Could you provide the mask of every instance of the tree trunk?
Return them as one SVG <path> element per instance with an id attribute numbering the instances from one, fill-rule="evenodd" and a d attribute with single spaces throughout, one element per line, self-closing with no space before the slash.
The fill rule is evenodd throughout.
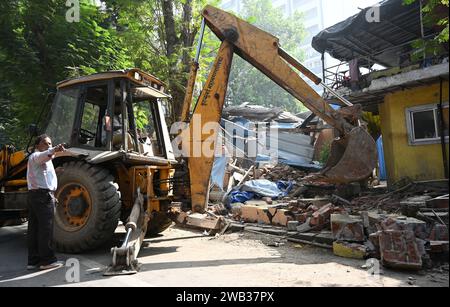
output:
<path id="1" fill-rule="evenodd" d="M 166 55 L 169 57 L 175 53 L 176 49 L 176 45 L 179 44 L 179 40 L 176 34 L 174 14 L 174 5 L 173 0 L 162 0 L 162 6 L 164 19 L 164 23 L 166 38 Z"/>
<path id="2" fill-rule="evenodd" d="M 170 75 L 174 81 L 169 82 L 169 89 L 171 93 L 173 102 L 172 122 L 174 122 L 180 117 L 184 100 L 185 92 L 185 85 L 187 84 L 190 67 L 191 58 L 189 48 L 192 47 L 194 40 L 196 31 L 192 29 L 193 20 L 192 5 L 192 0 L 186 0 L 182 6 L 183 10 L 183 16 L 181 30 L 181 35 L 177 37 L 174 13 L 174 0 L 161 0 L 164 19 L 164 23 L 166 38 L 166 55 L 170 58 L 179 51 L 179 48 L 182 47 L 182 52 L 181 56 L 182 64 L 180 71 L 178 72 L 174 62 L 172 67 L 169 67 L 169 71 Z"/>
<path id="3" fill-rule="evenodd" d="M 182 59 L 183 65 L 183 70 L 185 73 L 189 73 L 190 69 L 191 56 L 190 55 L 189 48 L 193 46 L 195 34 L 191 26 L 193 21 L 192 6 L 192 0 L 187 0 L 183 5 L 183 23 L 181 37 L 183 44 L 183 55 Z"/>

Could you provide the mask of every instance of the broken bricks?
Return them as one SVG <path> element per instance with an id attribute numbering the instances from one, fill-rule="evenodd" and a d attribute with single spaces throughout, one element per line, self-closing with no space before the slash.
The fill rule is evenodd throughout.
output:
<path id="1" fill-rule="evenodd" d="M 449 252 L 449 241 L 430 241 L 430 252 L 434 254 L 450 253 Z"/>
<path id="2" fill-rule="evenodd" d="M 257 223 L 266 224 L 270 224 L 271 222 L 268 215 L 268 208 L 266 207 L 254 205 L 245 205 L 241 207 L 241 218 L 246 222 Z"/>
<path id="3" fill-rule="evenodd" d="M 332 204 L 330 203 L 322 207 L 313 213 L 310 223 L 311 226 L 317 226 L 325 224 L 329 219 L 334 208 Z"/>
<path id="4" fill-rule="evenodd" d="M 386 230 L 381 232 L 379 239 L 380 245 L 381 260 L 383 264 L 388 267 L 403 269 L 420 270 L 422 267 L 422 255 L 421 255 L 417 245 L 416 238 L 413 231 L 409 230 Z"/>
<path id="5" fill-rule="evenodd" d="M 353 216 L 340 214 L 331 214 L 331 228 L 334 238 L 339 241 L 363 242 L 365 241 L 365 237 L 363 223 L 362 219 L 357 216 Z"/>
<path id="6" fill-rule="evenodd" d="M 381 222 L 380 224 L 383 230 L 409 230 L 413 232 L 415 236 L 421 239 L 427 239 L 429 235 L 429 231 L 428 231 L 426 222 L 419 220 L 415 218 L 400 216 L 391 216 Z"/>
<path id="7" fill-rule="evenodd" d="M 308 222 L 309 225 L 309 221 L 308 221 L 312 215 L 311 213 L 305 212 L 307 213 L 294 214 L 294 219 L 300 223 L 301 224 Z"/>
<path id="8" fill-rule="evenodd" d="M 442 224 L 435 224 L 431 232 L 431 234 L 429 238 L 432 241 L 449 241 L 449 234 L 447 226 Z"/>
<path id="9" fill-rule="evenodd" d="M 293 219 L 289 216 L 290 211 L 283 209 L 277 209 L 275 213 L 276 214 L 272 216 L 272 224 L 275 225 L 287 227 L 289 221 Z"/>
<path id="10" fill-rule="evenodd" d="M 361 259 L 372 257 L 380 259 L 385 266 L 406 269 L 420 269 L 427 266 L 427 262 L 434 253 L 448 253 L 448 231 L 445 225 L 448 220 L 448 210 L 439 207 L 448 207 L 448 196 L 438 200 L 434 199 L 436 193 L 431 197 L 422 197 L 410 198 L 416 193 L 408 193 L 407 198 L 397 192 L 384 195 L 369 196 L 363 195 L 358 198 L 343 199 L 346 195 L 336 196 L 335 190 L 330 189 L 326 191 L 322 188 L 308 189 L 314 193 L 303 193 L 304 187 L 300 187 L 287 197 L 277 201 L 264 198 L 265 199 L 249 201 L 245 204 L 239 204 L 239 209 L 234 216 L 248 222 L 264 224 L 257 231 L 266 233 L 272 225 L 283 226 L 287 228 L 289 238 L 304 243 L 317 244 L 331 248 L 331 243 L 337 256 Z M 414 205 L 417 212 L 428 218 L 423 220 L 411 217 L 388 214 L 392 212 L 398 212 L 400 203 L 410 206 Z M 317 231 L 331 228 L 331 239 L 323 232 L 320 236 Z M 283 180 L 286 172 L 279 168 L 276 176 Z M 266 172 L 266 179 L 274 179 L 269 172 Z M 357 190 L 359 186 L 355 185 L 349 188 Z M 358 194 L 359 190 L 349 194 Z"/>
<path id="11" fill-rule="evenodd" d="M 251 223 L 255 223 L 287 227 L 289 221 L 293 221 L 293 214 L 288 210 L 280 208 L 284 205 L 263 205 L 260 203 L 251 202 L 253 203 L 251 204 L 244 205 L 240 207 L 240 217 L 243 221 Z M 254 203 L 256 205 L 251 205 Z"/>

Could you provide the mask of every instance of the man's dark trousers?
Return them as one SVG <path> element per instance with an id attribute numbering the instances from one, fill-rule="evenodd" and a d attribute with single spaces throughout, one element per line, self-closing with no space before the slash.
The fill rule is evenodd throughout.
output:
<path id="1" fill-rule="evenodd" d="M 28 225 L 28 265 L 46 265 L 57 261 L 53 248 L 53 227 L 55 204 L 55 199 L 52 191 L 44 190 L 33 190 L 28 192 L 28 206 L 29 210 Z"/>

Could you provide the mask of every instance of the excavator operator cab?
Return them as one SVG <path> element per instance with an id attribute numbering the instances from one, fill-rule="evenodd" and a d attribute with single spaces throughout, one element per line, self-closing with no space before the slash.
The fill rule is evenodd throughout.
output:
<path id="1" fill-rule="evenodd" d="M 165 154 L 168 146 L 164 131 L 166 128 L 164 116 L 162 109 L 162 100 L 170 98 L 164 91 L 164 84 L 153 76 L 137 69 L 132 70 L 107 72 L 65 81 L 58 83 L 58 90 L 47 123 L 46 133 L 52 136 L 56 143 L 65 143 L 72 147 L 93 151 L 121 151 L 167 158 Z"/>

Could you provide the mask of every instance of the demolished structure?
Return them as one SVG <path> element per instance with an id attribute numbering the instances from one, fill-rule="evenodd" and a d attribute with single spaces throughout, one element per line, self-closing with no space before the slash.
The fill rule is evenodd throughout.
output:
<path id="1" fill-rule="evenodd" d="M 448 70 L 448 47 L 433 55 L 416 58 L 413 42 L 419 39 L 434 39 L 440 30 L 436 28 L 428 28 L 422 24 L 420 3 L 405 6 L 401 0 L 390 0 L 380 2 L 381 22 L 369 23 L 365 17 L 368 9 L 320 33 L 313 39 L 313 47 L 323 54 L 328 53 L 342 63 L 334 67 L 325 68 L 323 79 L 328 86 L 351 102 L 361 104 L 372 136 L 380 139 L 378 150 L 381 164 L 385 160 L 388 185 L 380 185 L 380 178 L 374 178 L 367 184 L 354 183 L 343 185 L 311 185 L 307 181 L 309 170 L 292 163 L 273 165 L 244 167 L 235 159 L 229 160 L 222 192 L 210 193 L 210 212 L 228 217 L 227 225 L 222 231 L 246 231 L 274 235 L 279 238 L 277 242 L 288 241 L 332 249 L 337 256 L 361 259 L 378 258 L 384 266 L 396 269 L 418 270 L 448 261 L 449 242 L 448 233 Z M 252 121 L 269 120 L 279 116 L 281 112 L 259 109 L 264 116 L 244 105 L 225 112 L 227 118 L 248 116 Z M 326 90 L 327 103 L 342 104 Z M 304 128 L 312 118 L 300 118 L 297 128 Z M 305 138 L 311 136 L 303 130 Z"/>

